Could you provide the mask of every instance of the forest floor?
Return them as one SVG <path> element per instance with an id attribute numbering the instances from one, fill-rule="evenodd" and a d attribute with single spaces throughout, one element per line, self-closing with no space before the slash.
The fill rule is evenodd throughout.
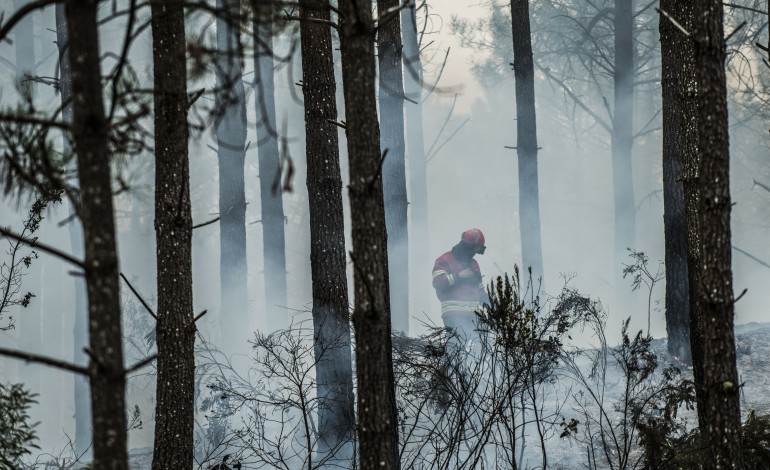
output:
<path id="1" fill-rule="evenodd" d="M 757 415 L 770 413 L 770 355 L 770 323 L 749 323 L 735 326 L 737 363 L 741 390 L 741 406 L 743 418 L 753 409 Z M 554 436 L 547 441 L 549 468 L 562 469 L 588 468 L 586 444 Z M 613 406 L 622 397 L 624 381 L 623 374 L 616 364 L 610 363 L 607 368 L 605 407 L 610 417 L 614 419 L 620 414 L 614 411 Z M 682 369 L 683 377 L 692 379 L 692 368 L 676 362 L 667 352 L 667 338 L 658 338 L 651 341 L 651 348 L 659 360 L 658 372 L 672 364 Z M 528 448 L 521 468 L 537 468 L 540 461 L 539 449 Z M 696 411 L 681 409 L 679 417 L 690 428 L 697 426 Z M 565 416 L 579 418 L 580 412 L 573 401 L 572 408 L 573 413 L 569 413 L 571 405 L 567 403 L 562 411 Z M 636 456 L 640 456 L 640 448 L 631 453 Z M 604 468 L 601 462 L 597 462 L 597 468 Z M 528 444 L 534 448 L 535 441 Z"/>
<path id="2" fill-rule="evenodd" d="M 750 323 L 735 326 L 736 344 L 739 378 L 742 388 L 741 399 L 744 416 L 752 409 L 758 414 L 770 413 L 770 346 L 770 323 Z M 549 468 L 560 469 L 584 468 L 586 461 L 586 452 L 585 445 L 559 438 L 557 434 L 548 439 Z M 622 394 L 623 384 L 623 377 L 618 367 L 610 363 L 607 370 L 605 408 L 611 411 L 613 405 Z M 151 465 L 151 448 L 132 449 L 131 470 L 148 470 Z M 527 444 L 521 468 L 531 468 L 538 467 L 541 461 L 538 445 L 533 440 Z M 666 338 L 652 340 L 652 348 L 659 361 L 659 369 L 666 367 L 673 360 L 666 351 Z M 574 415 L 579 418 L 576 408 L 567 402 L 561 412 L 566 416 Z M 696 420 L 694 411 L 685 410 L 681 417 L 693 426 Z M 685 368 L 682 373 L 687 377 L 692 375 L 691 369 Z"/>

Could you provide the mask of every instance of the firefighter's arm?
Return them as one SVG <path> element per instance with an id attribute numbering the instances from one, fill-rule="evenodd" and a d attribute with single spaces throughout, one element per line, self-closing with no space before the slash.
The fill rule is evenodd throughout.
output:
<path id="1" fill-rule="evenodd" d="M 432 275 L 433 283 L 433 287 L 438 290 L 441 290 L 455 285 L 458 280 L 457 275 L 450 273 L 445 264 L 437 261 L 433 269 Z"/>

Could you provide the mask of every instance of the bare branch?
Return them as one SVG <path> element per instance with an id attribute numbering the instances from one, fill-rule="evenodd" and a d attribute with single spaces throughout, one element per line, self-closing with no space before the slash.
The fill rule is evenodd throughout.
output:
<path id="1" fill-rule="evenodd" d="M 761 15 L 767 16 L 769 12 L 761 10 L 745 6 L 732 3 L 724 2 L 723 1 L 723 6 L 738 9 L 750 11 L 756 13 L 763 14 Z"/>
<path id="2" fill-rule="evenodd" d="M 767 268 L 770 268 L 770 264 L 743 250 L 733 245 L 732 248 L 736 251 L 748 257 L 756 262 L 761 265 Z"/>
<path id="3" fill-rule="evenodd" d="M 194 225 L 193 224 L 192 229 L 195 229 L 203 227 L 214 223 L 220 220 L 221 217 L 217 217 L 215 218 L 200 224 Z"/>
<path id="4" fill-rule="evenodd" d="M 88 368 L 46 356 L 15 350 L 0 347 L 0 355 L 24 360 L 27 362 L 37 363 L 64 370 L 88 376 L 89 374 Z"/>
<path id="5" fill-rule="evenodd" d="M 144 367 L 152 362 L 157 358 L 158 354 L 154 354 L 149 356 L 143 360 L 125 369 L 124 374 L 127 375 L 136 371 Z"/>
<path id="6" fill-rule="evenodd" d="M 545 68 L 536 64 L 537 68 L 544 73 L 546 77 L 558 84 L 568 95 L 573 100 L 575 104 L 591 116 L 597 123 L 608 132 L 612 132 L 612 128 L 609 123 L 608 123 L 581 101 L 579 97 L 577 97 L 567 84 L 555 77 L 548 68 Z"/>
<path id="7" fill-rule="evenodd" d="M 4 39 L 16 24 L 29 14 L 38 9 L 43 8 L 51 4 L 56 3 L 61 0 L 38 0 L 27 4 L 17 10 L 0 28 L 0 43 L 4 40 L 11 42 L 10 40 Z M 0 22 L 2 19 L 2 15 L 0 15 Z"/>
<path id="8" fill-rule="evenodd" d="M 678 29 L 686 36 L 689 37 L 691 36 L 691 33 L 687 31 L 684 27 L 670 16 L 666 11 L 662 10 L 659 8 L 655 8 L 656 11 L 667 19 Z"/>
<path id="9" fill-rule="evenodd" d="M 36 248 L 69 262 L 85 270 L 85 263 L 64 252 L 50 246 L 41 243 L 35 240 L 32 240 L 17 234 L 5 228 L 0 227 L 0 235 L 20 242 L 33 248 Z"/>
<path id="10" fill-rule="evenodd" d="M 121 278 L 125 281 L 129 288 L 134 294 L 150 315 L 157 321 L 157 316 L 151 308 L 138 292 L 129 281 L 125 275 L 121 272 L 120 274 Z"/>

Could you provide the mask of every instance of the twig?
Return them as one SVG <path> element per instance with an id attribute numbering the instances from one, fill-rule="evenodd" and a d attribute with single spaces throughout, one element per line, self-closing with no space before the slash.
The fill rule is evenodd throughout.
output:
<path id="1" fill-rule="evenodd" d="M 448 60 L 449 53 L 451 48 L 448 47 L 446 51 L 445 56 L 436 78 L 433 85 L 424 97 L 422 102 L 425 102 L 435 90 L 442 76 L 443 72 Z"/>
<path id="2" fill-rule="evenodd" d="M 754 186 L 758 186 L 765 190 L 766 191 L 770 192 L 770 187 L 767 186 L 760 182 L 755 179 L 753 180 Z"/>
<path id="3" fill-rule="evenodd" d="M 208 311 L 209 310 L 203 310 L 202 312 L 195 316 L 193 320 L 193 324 L 195 323 L 203 317 Z"/>
<path id="4" fill-rule="evenodd" d="M 21 236 L 5 228 L 0 227 L 0 235 L 20 242 L 33 248 L 37 248 L 71 263 L 83 269 L 86 269 L 85 263 L 64 252 L 52 247 L 30 239 Z"/>
<path id="5" fill-rule="evenodd" d="M 682 32 L 685 36 L 690 37 L 691 35 L 682 25 L 675 20 L 665 11 L 661 9 L 656 7 L 655 9 L 658 13 L 662 15 L 667 19 L 678 29 Z"/>
<path id="6" fill-rule="evenodd" d="M 739 5 L 731 3 L 723 2 L 723 6 L 731 7 L 732 8 L 745 10 L 761 14 L 767 16 L 769 12 L 761 10 L 741 5 Z"/>
<path id="7" fill-rule="evenodd" d="M 384 162 L 388 154 L 389 149 L 386 148 L 383 152 L 379 164 L 377 171 L 370 181 L 368 188 L 371 192 L 372 187 L 380 176 L 382 172 Z"/>
<path id="8" fill-rule="evenodd" d="M 192 226 L 192 228 L 193 230 L 199 228 L 212 224 L 220 220 L 221 217 L 217 217 L 213 219 L 197 225 Z"/>
<path id="9" fill-rule="evenodd" d="M 204 94 L 206 88 L 202 88 L 189 95 L 188 100 L 187 109 L 188 107 L 188 111 L 200 97 Z"/>
<path id="10" fill-rule="evenodd" d="M 37 363 L 60 369 L 65 370 L 84 375 L 89 375 L 88 368 L 76 365 L 71 363 L 46 356 L 15 350 L 0 347 L 0 355 L 24 360 L 27 362 Z"/>
<path id="11" fill-rule="evenodd" d="M 575 104 L 592 117 L 603 128 L 608 132 L 612 132 L 612 128 L 608 123 L 581 101 L 565 83 L 554 76 L 549 69 L 536 65 L 538 69 L 544 73 L 546 77 L 555 82 L 568 94 Z"/>
<path id="12" fill-rule="evenodd" d="M 746 288 L 744 288 L 740 294 L 733 300 L 733 303 L 736 303 L 747 293 L 748 289 Z"/>
<path id="13" fill-rule="evenodd" d="M 770 268 L 770 264 L 769 264 L 753 255 L 739 248 L 732 244 L 732 248 L 740 253 L 741 253 L 755 261 L 761 265 L 767 268 Z"/>
<path id="14" fill-rule="evenodd" d="M 150 315 L 157 321 L 157 316 L 155 313 L 147 303 L 129 281 L 125 275 L 121 272 L 120 274 L 121 278 L 125 281 L 129 288 L 134 294 Z"/>
<path id="15" fill-rule="evenodd" d="M 12 28 L 26 16 L 33 11 L 44 7 L 51 4 L 56 3 L 61 0 L 38 0 L 27 4 L 17 10 L 0 28 L 0 41 L 3 41 Z M 2 16 L 0 13 L 0 22 L 2 22 Z M 9 39 L 7 41 L 12 43 Z"/>
<path id="16" fill-rule="evenodd" d="M 725 43 L 732 37 L 740 30 L 746 25 L 746 22 L 744 21 L 737 27 L 724 39 Z"/>
<path id="17" fill-rule="evenodd" d="M 123 374 L 127 375 L 136 371 L 144 367 L 152 362 L 157 358 L 158 354 L 154 354 L 137 363 L 132 366 L 125 369 Z"/>
<path id="18" fill-rule="evenodd" d="M 347 128 L 346 124 L 343 120 L 343 122 L 339 122 L 331 119 L 327 119 L 327 122 L 335 125 L 336 126 L 346 130 Z"/>

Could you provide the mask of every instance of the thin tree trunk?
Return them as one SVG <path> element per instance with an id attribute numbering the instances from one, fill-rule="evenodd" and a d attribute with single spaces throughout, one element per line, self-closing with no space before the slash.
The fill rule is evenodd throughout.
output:
<path id="1" fill-rule="evenodd" d="M 58 3 L 56 8 L 57 45 L 59 50 L 59 86 L 62 104 L 62 117 L 65 122 L 71 123 L 73 119 L 73 112 L 71 74 L 69 55 L 69 40 L 65 8 L 64 4 Z M 89 398 L 88 379 L 79 375 L 74 375 L 74 385 L 75 451 L 77 455 L 86 455 L 90 450 L 92 436 L 91 429 L 91 411 Z M 78 364 L 84 364 L 88 362 L 88 358 L 83 349 L 88 343 L 88 329 L 87 292 L 84 277 L 74 275 L 73 280 L 75 291 L 75 313 L 73 332 L 73 363 Z M 78 259 L 83 259 L 84 244 L 83 227 L 76 219 L 68 223 L 71 251 L 74 257 Z M 63 153 L 66 154 L 70 151 L 68 138 L 64 137 Z M 72 202 L 68 200 L 70 216 L 75 216 L 75 211 Z M 72 166 L 75 170 L 75 161 Z"/>
<path id="2" fill-rule="evenodd" d="M 43 339 L 44 331 L 43 300 L 44 294 L 43 272 L 45 260 L 44 255 L 32 263 L 24 277 L 25 289 L 30 290 L 36 295 L 20 316 L 19 327 L 19 346 L 22 350 L 31 352 L 42 353 L 45 343 Z M 34 99 L 34 82 L 29 81 L 28 77 L 36 75 L 34 36 L 34 15 L 29 14 L 14 28 L 14 39 L 16 78 L 22 85 L 31 87 Z M 38 395 L 42 392 L 43 382 L 40 368 L 33 367 L 21 369 L 21 375 L 26 387 Z M 15 10 L 22 8 L 30 0 L 14 0 L 13 5 Z M 34 419 L 40 419 L 37 408 L 32 410 Z M 54 427 L 57 423 L 51 423 Z M 14 89 L 12 84 L 9 88 Z"/>
<path id="3" fill-rule="evenodd" d="M 662 13 L 659 18 L 662 68 L 662 108 L 663 136 L 662 149 L 663 171 L 665 266 L 666 285 L 665 302 L 666 328 L 668 340 L 668 353 L 685 362 L 691 362 L 690 345 L 690 302 L 688 276 L 688 254 L 687 221 L 685 215 L 685 196 L 683 184 L 686 158 L 693 158 L 695 136 L 687 122 L 697 113 L 697 106 L 687 88 L 688 82 L 693 85 L 693 49 L 690 40 Z M 660 8 L 682 24 L 692 23 L 683 21 L 686 0 L 662 0 Z"/>
<path id="4" fill-rule="evenodd" d="M 380 143 L 376 109 L 374 41 L 376 31 L 371 12 L 371 0 L 344 0 L 339 5 L 342 21 L 340 33 L 350 179 L 349 192 L 351 210 L 355 298 L 353 317 L 356 339 L 356 365 L 358 381 L 358 424 L 361 468 L 369 468 L 398 469 L 398 436 L 393 367 L 388 275 L 387 239 L 382 188 Z"/>
<path id="5" fill-rule="evenodd" d="M 534 69 L 532 51 L 528 0 L 511 0 L 512 31 L 517 115 L 517 152 L 518 156 L 520 229 L 522 248 L 522 262 L 525 269 L 531 268 L 534 281 L 544 275 L 542 257 L 537 157 L 538 151 L 536 125 L 535 94 L 534 87 Z"/>
<path id="6" fill-rule="evenodd" d="M 261 222 L 263 234 L 263 249 L 267 326 L 274 330 L 288 327 L 287 294 L 285 232 L 285 219 L 282 199 L 281 168 L 277 130 L 275 99 L 272 24 L 272 2 L 252 0 L 252 4 L 255 14 L 253 25 L 255 50 L 254 69 L 254 82 L 257 136 L 259 158 L 258 163 L 260 184 Z"/>
<path id="7" fill-rule="evenodd" d="M 240 14 L 240 0 L 217 0 L 217 9 L 221 12 L 216 18 L 218 59 L 216 65 L 217 84 L 216 109 L 221 114 L 217 117 L 216 132 L 219 167 L 220 251 L 220 282 L 221 310 L 220 314 L 222 341 L 223 346 L 229 345 L 237 349 L 244 346 L 247 338 L 244 326 L 247 322 L 248 307 L 245 215 L 246 211 L 244 177 L 246 131 L 246 112 L 244 86 L 242 81 L 241 50 L 237 28 L 237 19 Z"/>
<path id="8" fill-rule="evenodd" d="M 379 66 L 379 94 L 381 125 L 381 148 L 385 159 L 382 166 L 383 192 L 387 233 L 391 316 L 393 329 L 408 334 L 409 330 L 409 277 L 407 201 L 404 130 L 404 90 L 402 74 L 402 49 L 400 15 L 392 13 L 399 5 L 399 0 L 379 0 L 377 3 L 378 15 L 381 20 L 378 26 L 377 39 Z"/>
<path id="9" fill-rule="evenodd" d="M 633 0 L 616 0 L 614 10 L 614 110 L 611 140 L 612 149 L 615 227 L 615 240 L 614 244 L 615 260 L 614 270 L 619 273 L 628 248 L 635 245 L 635 210 L 632 167 L 634 54 L 633 39 Z"/>
<path id="10" fill-rule="evenodd" d="M 404 78 L 405 95 L 407 99 L 405 103 L 406 141 L 406 157 L 409 163 L 409 208 L 410 214 L 409 237 L 409 254 L 410 264 L 409 269 L 412 274 L 410 280 L 413 315 L 421 315 L 428 312 L 430 308 L 430 296 L 433 292 L 429 273 L 432 267 L 430 253 L 428 229 L 427 188 L 427 172 L 424 148 L 422 102 L 423 73 L 418 40 L 415 8 L 404 8 L 401 13 L 402 23 Z"/>
<path id="11" fill-rule="evenodd" d="M 172 0 L 164 3 L 155 2 L 151 4 L 153 45 L 156 170 L 155 181 L 155 216 L 158 302 L 156 336 L 158 350 L 153 469 L 191 469 L 193 464 L 194 396 L 195 364 L 194 350 L 195 330 L 193 319 L 192 272 L 192 222 L 189 186 L 188 132 L 187 115 L 188 110 L 184 12 L 182 5 Z"/>
<path id="12" fill-rule="evenodd" d="M 694 294 L 699 296 L 698 317 L 703 327 L 702 332 L 705 401 L 713 467 L 744 469 L 741 440 L 740 401 L 733 326 L 734 308 L 731 261 L 731 241 L 730 220 L 731 202 L 729 186 L 729 146 L 725 62 L 725 46 L 723 26 L 723 6 L 719 0 L 700 0 L 694 3 L 694 31 L 696 75 L 698 84 L 699 117 L 698 122 L 698 149 L 701 155 L 699 212 L 700 220 L 701 278 Z"/>
<path id="13" fill-rule="evenodd" d="M 71 56 L 79 59 L 71 61 L 71 70 L 73 106 L 73 132 L 82 198 L 80 207 L 85 239 L 85 273 L 89 306 L 89 329 L 91 402 L 93 415 L 93 465 L 95 469 L 128 470 L 124 372 L 121 327 L 120 294 L 110 168 L 109 131 L 104 111 L 100 69 L 99 40 L 97 26 L 97 7 L 99 2 L 95 0 L 67 0 L 66 7 Z"/>
<path id="14" fill-rule="evenodd" d="M 316 462 L 332 461 L 343 467 L 350 463 L 355 426 L 347 279 L 342 191 L 337 128 L 333 123 L 337 120 L 336 91 L 330 27 L 312 20 L 330 21 L 330 11 L 313 0 L 302 0 L 299 13 L 304 20 L 300 22 L 305 121 L 311 248 L 311 268 L 313 296 L 313 317 L 315 344 L 317 394 L 319 398 L 318 417 L 319 443 Z"/>

